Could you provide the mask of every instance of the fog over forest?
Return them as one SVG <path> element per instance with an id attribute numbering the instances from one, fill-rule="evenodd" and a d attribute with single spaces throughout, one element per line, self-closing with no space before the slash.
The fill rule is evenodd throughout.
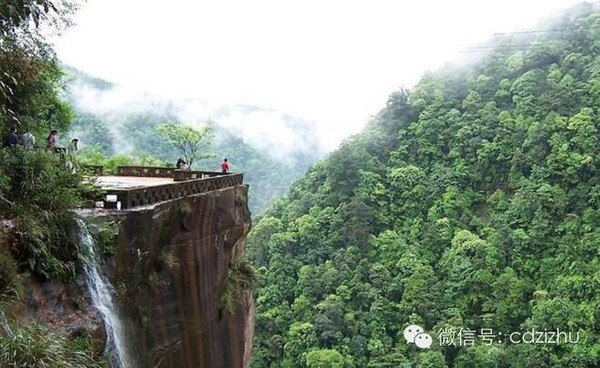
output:
<path id="1" fill-rule="evenodd" d="M 295 164 L 296 156 L 305 156 L 318 157 L 326 151 L 325 144 L 316 133 L 315 122 L 295 118 L 284 112 L 247 105 L 217 105 L 206 100 L 194 99 L 170 99 L 131 89 L 85 75 L 70 68 L 74 73 L 68 84 L 69 98 L 78 111 L 102 116 L 111 122 L 108 126 L 115 140 L 115 153 L 132 153 L 132 146 L 121 129 L 121 124 L 125 116 L 139 114 L 147 114 L 157 116 L 168 116 L 183 124 L 198 128 L 204 125 L 208 122 L 212 122 L 240 138 L 249 145 L 283 164 Z M 82 142 L 83 146 L 93 142 Z"/>

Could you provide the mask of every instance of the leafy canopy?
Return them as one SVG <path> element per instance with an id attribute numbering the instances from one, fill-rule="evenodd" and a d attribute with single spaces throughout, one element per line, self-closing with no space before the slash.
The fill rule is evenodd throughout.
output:
<path id="1" fill-rule="evenodd" d="M 66 26 L 69 22 L 69 15 L 76 9 L 76 2 L 71 0 L 3 0 L 0 4 L 0 36 L 4 36 L 8 33 L 13 33 L 18 30 L 25 31 L 30 30 L 30 23 L 32 23 L 37 27 L 44 24 L 57 28 L 57 27 Z"/>
<path id="2" fill-rule="evenodd" d="M 286 196 L 268 209 L 248 237 L 248 253 L 261 275 L 257 292 L 256 325 L 252 363 L 254 367 L 342 366 L 347 367 L 597 367 L 600 363 L 599 321 L 600 255 L 600 71 L 599 12 L 596 6 L 584 3 L 538 29 L 558 29 L 562 32 L 522 33 L 507 37 L 478 62 L 464 67 L 449 67 L 425 75 L 413 90 L 392 93 L 387 104 L 362 133 L 350 139 L 291 186 Z M 461 328 L 498 333 L 553 330 L 580 332 L 580 343 L 553 345 L 496 343 L 489 345 L 477 338 L 475 346 L 438 345 L 439 331 L 454 331 L 455 336 Z M 405 342 L 402 330 L 409 324 L 418 324 L 431 334 L 435 344 L 427 351 Z"/>
<path id="3" fill-rule="evenodd" d="M 192 167 L 195 160 L 213 157 L 216 155 L 204 151 L 211 146 L 211 127 L 207 125 L 198 130 L 188 126 L 176 123 L 172 121 L 158 125 L 156 129 L 166 138 L 167 142 L 180 151 L 183 155 L 189 167 Z"/>

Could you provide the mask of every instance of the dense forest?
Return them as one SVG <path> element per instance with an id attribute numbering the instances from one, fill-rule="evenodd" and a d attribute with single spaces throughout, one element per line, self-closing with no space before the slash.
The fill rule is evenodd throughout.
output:
<path id="1" fill-rule="evenodd" d="M 600 162 L 599 121 L 600 93 L 600 12 L 596 6 L 584 3 L 531 31 L 506 35 L 481 48 L 487 54 L 466 67 L 447 67 L 423 76 L 414 89 L 392 93 L 385 107 L 362 133 L 349 139 L 293 185 L 286 196 L 268 209 L 255 225 L 248 242 L 251 257 L 260 275 L 253 356 L 253 367 L 597 367 L 600 363 Z M 516 343 L 499 335 L 530 331 L 580 332 L 578 343 Z M 421 349 L 405 341 L 402 331 L 410 324 L 419 325 L 433 337 L 431 349 Z M 475 331 L 474 345 L 462 340 L 440 340 L 440 333 Z M 490 344 L 478 335 L 496 335 Z"/>
<path id="2" fill-rule="evenodd" d="M 132 106 L 128 109 L 107 109 L 103 112 L 91 111 L 81 104 L 82 95 L 77 91 L 84 90 L 96 99 L 109 94 L 117 88 L 115 84 L 88 75 L 72 67 L 62 66 L 67 74 L 67 100 L 74 113 L 73 121 L 68 132 L 63 133 L 63 138 L 77 137 L 84 147 L 79 155 L 85 163 L 103 165 L 108 169 L 121 165 L 140 165 L 173 166 L 182 153 L 173 147 L 156 127 L 170 120 L 187 125 L 192 122 L 181 121 L 180 115 L 181 103 L 161 100 L 153 101 L 152 96 L 137 96 L 145 103 L 141 106 Z M 203 150 L 207 153 L 213 153 L 215 157 L 201 160 L 195 165 L 193 169 L 213 171 L 219 170 L 221 160 L 226 156 L 232 164 L 232 171 L 244 173 L 244 179 L 252 188 L 252 194 L 249 199 L 251 212 L 256 215 L 269 203 L 285 193 L 293 181 L 303 174 L 309 166 L 322 156 L 322 148 L 317 146 L 315 134 L 305 122 L 295 120 L 288 116 L 286 122 L 297 135 L 306 135 L 313 146 L 308 149 L 297 149 L 291 157 L 276 157 L 274 153 L 258 148 L 247 142 L 241 134 L 219 124 L 220 118 L 227 117 L 228 111 L 216 112 L 216 120 L 208 122 L 212 128 L 208 144 Z M 260 108 L 253 106 L 244 107 L 251 112 Z"/>

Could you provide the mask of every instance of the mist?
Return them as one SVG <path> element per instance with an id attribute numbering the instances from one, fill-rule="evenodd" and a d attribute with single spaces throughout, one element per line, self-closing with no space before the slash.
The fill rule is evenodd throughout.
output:
<path id="1" fill-rule="evenodd" d="M 213 2 L 173 1 L 168 7 L 156 0 L 88 0 L 74 20 L 76 25 L 55 41 L 59 58 L 69 65 L 136 90 L 149 92 L 160 101 L 174 101 L 181 113 L 182 122 L 193 124 L 211 118 L 264 149 L 271 150 L 280 158 L 291 153 L 288 146 L 295 143 L 301 151 L 311 141 L 326 151 L 334 150 L 343 139 L 362 130 L 366 123 L 383 108 L 390 93 L 403 87 L 411 88 L 426 71 L 438 69 L 446 62 L 457 62 L 477 55 L 460 53 L 466 48 L 488 40 L 493 34 L 533 26 L 535 22 L 579 0 L 519 1 L 399 1 L 385 0 L 374 3 L 332 1 L 326 2 L 308 1 L 292 4 L 263 0 L 250 3 L 237 1 Z M 307 136 L 296 141 L 290 140 L 285 115 L 307 122 L 309 134 L 316 130 L 316 137 Z M 96 110 L 107 104 L 118 107 L 141 107 L 138 98 L 124 97 L 100 98 Z M 257 106 L 264 112 L 245 114 L 241 106 Z M 216 113 L 231 107 L 231 117 Z M 263 121 L 275 124 L 266 130 Z M 120 90 L 112 96 L 121 96 Z"/>
<path id="2" fill-rule="evenodd" d="M 107 124 L 111 135 L 114 139 L 113 149 L 116 154 L 134 155 L 132 144 L 124 134 L 122 127 L 124 120 L 129 116 L 136 114 L 149 114 L 157 116 L 167 116 L 181 124 L 185 124 L 198 129 L 210 123 L 241 139 L 247 144 L 276 161 L 288 165 L 294 165 L 297 157 L 308 156 L 318 158 L 328 151 L 327 143 L 320 140 L 315 122 L 292 116 L 284 112 L 257 106 L 223 104 L 197 98 L 172 99 L 85 76 L 77 71 L 75 77 L 71 79 L 68 85 L 69 100 L 76 111 L 100 116 Z M 95 143 L 81 141 L 81 147 Z M 215 135 L 214 140 L 218 141 L 223 138 Z"/>

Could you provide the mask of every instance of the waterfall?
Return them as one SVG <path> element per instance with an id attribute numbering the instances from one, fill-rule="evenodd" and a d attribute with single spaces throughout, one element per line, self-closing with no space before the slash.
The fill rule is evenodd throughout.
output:
<path id="1" fill-rule="evenodd" d="M 121 325 L 113 298 L 114 291 L 112 286 L 108 280 L 102 274 L 95 248 L 95 243 L 93 238 L 89 232 L 86 225 L 81 219 L 77 219 L 79 230 L 79 256 L 83 266 L 87 287 L 90 293 L 93 305 L 100 313 L 105 326 L 106 338 L 106 352 L 110 357 L 112 366 L 116 368 L 129 368 L 134 366 L 128 355 L 123 336 L 123 326 Z"/>

